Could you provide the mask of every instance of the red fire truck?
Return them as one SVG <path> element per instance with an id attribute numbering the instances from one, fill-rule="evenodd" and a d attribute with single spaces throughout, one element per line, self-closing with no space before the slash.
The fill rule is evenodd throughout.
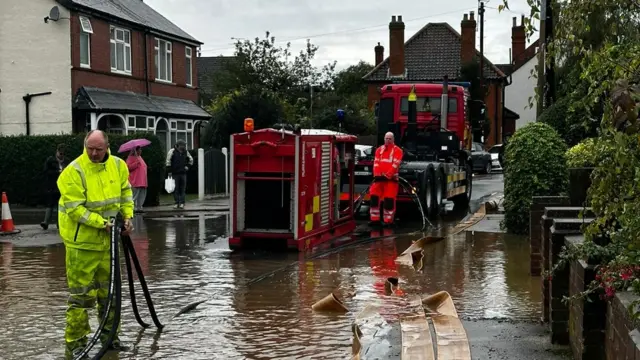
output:
<path id="1" fill-rule="evenodd" d="M 472 189 L 472 180 L 470 110 L 467 105 L 469 97 L 469 83 L 449 83 L 445 76 L 443 83 L 401 83 L 385 85 L 381 89 L 381 99 L 376 105 L 377 129 L 377 146 L 383 144 L 384 134 L 389 131 L 395 134 L 396 144 L 404 148 L 404 159 L 399 171 L 400 176 L 408 180 L 417 190 L 419 197 L 428 216 L 432 217 L 441 213 L 445 200 L 453 201 L 456 206 L 468 207 Z M 357 162 L 355 170 L 355 193 L 362 191 L 374 180 L 372 172 L 374 148 L 370 158 Z M 403 202 L 413 201 L 401 186 L 398 196 L 398 206 L 401 207 Z M 480 102 L 477 111 L 484 113 L 484 103 Z M 345 194 L 349 188 L 344 186 Z"/>

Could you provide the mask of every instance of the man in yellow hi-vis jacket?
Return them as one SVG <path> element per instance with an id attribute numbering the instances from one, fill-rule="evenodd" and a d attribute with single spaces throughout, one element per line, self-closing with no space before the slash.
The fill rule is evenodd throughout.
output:
<path id="1" fill-rule="evenodd" d="M 66 249 L 66 272 L 70 295 L 68 300 L 65 335 L 66 345 L 65 355 L 71 357 L 84 348 L 91 330 L 89 324 L 88 309 L 94 307 L 97 299 L 98 316 L 102 318 L 107 300 L 110 275 L 110 228 L 109 217 L 115 217 L 120 211 L 125 221 L 125 231 L 132 231 L 131 220 L 134 208 L 131 187 L 128 180 L 129 174 L 126 162 L 110 154 L 108 137 L 103 131 L 93 130 L 86 135 L 83 154 L 70 163 L 60 175 L 57 184 L 61 195 L 59 203 L 59 230 Z M 100 341 L 105 342 L 112 325 L 113 313 L 110 312 L 106 327 L 100 335 Z M 122 347 L 117 336 L 111 347 L 117 350 Z"/>

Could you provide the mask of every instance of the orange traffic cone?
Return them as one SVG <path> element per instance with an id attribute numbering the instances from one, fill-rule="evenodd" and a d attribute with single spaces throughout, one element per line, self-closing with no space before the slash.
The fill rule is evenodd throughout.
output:
<path id="1" fill-rule="evenodd" d="M 2 205 L 1 227 L 0 231 L 3 233 L 13 233 L 17 232 L 13 221 L 7 197 L 6 192 L 2 192 Z"/>

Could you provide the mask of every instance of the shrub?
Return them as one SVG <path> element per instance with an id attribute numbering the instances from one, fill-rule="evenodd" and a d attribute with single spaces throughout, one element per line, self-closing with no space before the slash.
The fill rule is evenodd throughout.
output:
<path id="1" fill-rule="evenodd" d="M 561 98 L 542 112 L 537 121 L 542 122 L 549 125 L 556 130 L 563 140 L 570 146 L 575 145 L 584 139 L 596 136 L 599 122 L 592 120 L 589 111 L 580 103 L 572 100 L 571 97 L 566 96 Z"/>
<path id="2" fill-rule="evenodd" d="M 6 191 L 11 203 L 32 206 L 44 204 L 44 163 L 47 157 L 55 154 L 56 146 L 61 143 L 66 145 L 66 156 L 69 160 L 73 160 L 82 153 L 85 134 L 75 135 L 0 136 L 0 187 L 0 191 Z M 143 150 L 143 156 L 148 167 L 148 190 L 145 205 L 151 206 L 158 204 L 160 191 L 164 188 L 164 168 L 165 155 L 159 140 L 154 134 L 138 134 L 126 136 L 109 134 L 111 153 L 126 160 L 127 154 L 118 154 L 117 150 L 125 142 L 135 138 L 145 138 L 151 141 L 150 145 Z"/>
<path id="3" fill-rule="evenodd" d="M 510 232 L 523 234 L 528 232 L 529 212 L 533 196 L 551 196 L 558 195 L 566 190 L 568 179 L 565 154 L 567 150 L 566 145 L 555 130 L 547 124 L 537 122 L 529 124 L 516 131 L 510 140 L 505 150 L 505 218 L 503 224 Z"/>
<path id="4" fill-rule="evenodd" d="M 595 138 L 589 138 L 581 142 L 567 150 L 566 156 L 567 162 L 567 167 L 572 168 L 593 167 L 596 165 L 597 159 L 596 146 L 597 146 Z"/>

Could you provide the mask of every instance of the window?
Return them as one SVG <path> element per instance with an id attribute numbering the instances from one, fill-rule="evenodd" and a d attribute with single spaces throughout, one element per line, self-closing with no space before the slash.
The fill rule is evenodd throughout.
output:
<path id="1" fill-rule="evenodd" d="M 440 114 L 441 104 L 441 97 L 418 97 L 416 102 L 417 112 L 420 113 L 425 113 Z M 449 97 L 448 102 L 449 102 L 448 113 L 453 114 L 457 113 L 457 98 L 453 97 Z M 400 110 L 403 115 L 406 115 L 408 111 L 408 99 L 406 96 L 401 98 Z"/>
<path id="2" fill-rule="evenodd" d="M 156 79 L 169 82 L 172 82 L 172 46 L 171 42 L 170 42 L 156 38 L 155 43 L 155 57 L 156 75 Z"/>
<path id="3" fill-rule="evenodd" d="M 111 26 L 110 31 L 111 59 L 111 71 L 116 72 L 131 74 L 131 35 L 129 30 L 118 28 Z"/>
<path id="4" fill-rule="evenodd" d="M 90 35 L 93 34 L 92 24 L 88 18 L 80 16 L 79 18 L 81 27 L 80 36 L 80 67 L 90 67 Z"/>
<path id="5" fill-rule="evenodd" d="M 153 117 L 137 115 L 127 115 L 128 129 L 128 134 L 136 133 L 153 132 L 154 126 L 154 122 L 155 118 Z"/>
<path id="6" fill-rule="evenodd" d="M 171 120 L 170 130 L 171 134 L 171 147 L 174 147 L 177 142 L 177 140 L 181 139 L 185 141 L 187 145 L 186 148 L 191 150 L 193 147 L 193 120 Z"/>
<path id="7" fill-rule="evenodd" d="M 185 47 L 185 53 L 186 61 L 185 65 L 186 71 L 186 85 L 191 86 L 193 85 L 192 80 L 192 48 L 188 47 Z"/>

